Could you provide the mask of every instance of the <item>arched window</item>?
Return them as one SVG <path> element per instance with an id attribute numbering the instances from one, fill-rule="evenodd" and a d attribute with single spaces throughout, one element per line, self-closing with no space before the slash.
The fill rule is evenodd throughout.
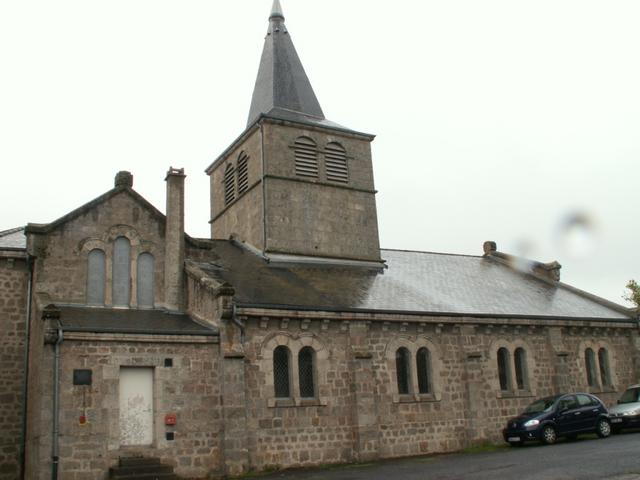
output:
<path id="1" fill-rule="evenodd" d="M 291 394 L 290 389 L 290 350 L 285 346 L 279 346 L 275 348 L 273 355 L 273 372 L 274 378 L 275 398 L 290 398 Z"/>
<path id="2" fill-rule="evenodd" d="M 247 191 L 249 186 L 248 175 L 248 158 L 247 154 L 243 150 L 240 154 L 237 165 L 237 176 L 238 194 L 240 195 Z"/>
<path id="3" fill-rule="evenodd" d="M 418 350 L 416 357 L 419 394 L 428 394 L 432 393 L 431 378 L 431 370 L 430 353 L 428 349 L 423 347 Z"/>
<path id="4" fill-rule="evenodd" d="M 598 357 L 600 372 L 601 383 L 603 387 L 607 387 L 612 385 L 610 374 L 608 354 L 607 350 L 604 348 L 600 348 L 598 352 Z"/>
<path id="5" fill-rule="evenodd" d="M 498 350 L 497 360 L 498 366 L 498 371 L 500 386 L 501 391 L 507 391 L 511 390 L 511 377 L 509 357 L 509 351 L 503 347 Z"/>
<path id="6" fill-rule="evenodd" d="M 295 169 L 296 175 L 317 178 L 318 176 L 318 149 L 316 143 L 310 138 L 302 136 L 297 138 L 294 144 L 295 162 Z"/>
<path id="7" fill-rule="evenodd" d="M 594 352 L 591 348 L 587 348 L 585 352 L 585 365 L 586 369 L 587 379 L 588 386 L 593 387 L 597 386 L 596 373 L 595 356 Z"/>
<path id="8" fill-rule="evenodd" d="M 137 265 L 137 301 L 139 307 L 144 307 L 153 308 L 154 304 L 154 257 L 149 253 L 143 253 L 138 256 Z"/>
<path id="9" fill-rule="evenodd" d="M 527 368 L 526 351 L 522 348 L 517 348 L 514 353 L 514 357 L 516 380 L 518 390 L 523 390 L 528 389 L 528 375 Z"/>
<path id="10" fill-rule="evenodd" d="M 326 146 L 325 160 L 326 176 L 327 180 L 335 182 L 348 183 L 349 179 L 346 150 L 339 143 L 333 142 Z"/>
<path id="11" fill-rule="evenodd" d="M 223 180 L 224 186 L 224 194 L 225 206 L 231 204 L 235 199 L 235 176 L 234 174 L 235 170 L 233 165 L 230 162 L 226 167 Z"/>
<path id="12" fill-rule="evenodd" d="M 410 354 L 407 348 L 401 347 L 396 352 L 396 369 L 398 389 L 399 394 L 409 394 L 411 386 L 410 375 Z"/>
<path id="13" fill-rule="evenodd" d="M 314 379 L 315 375 L 314 373 L 315 353 L 311 347 L 305 347 L 300 350 L 298 357 L 299 378 L 300 398 L 313 398 L 316 396 Z"/>
<path id="14" fill-rule="evenodd" d="M 87 276 L 87 283 L 86 300 L 88 305 L 104 305 L 105 301 L 105 273 L 106 269 L 105 264 L 105 252 L 99 249 L 90 250 L 88 257 Z"/>
<path id="15" fill-rule="evenodd" d="M 118 237 L 114 243 L 113 258 L 112 286 L 113 296 L 113 306 L 130 306 L 130 289 L 131 267 L 130 252 L 131 248 L 130 241 L 125 237 Z"/>

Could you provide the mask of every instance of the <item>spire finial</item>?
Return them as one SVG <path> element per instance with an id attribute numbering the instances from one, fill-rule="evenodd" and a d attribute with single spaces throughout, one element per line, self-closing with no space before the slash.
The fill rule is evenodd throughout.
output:
<path id="1" fill-rule="evenodd" d="M 282 8 L 279 0 L 274 0 L 271 13 L 269 19 L 270 20 L 276 18 L 280 18 L 284 21 L 284 17 Z"/>

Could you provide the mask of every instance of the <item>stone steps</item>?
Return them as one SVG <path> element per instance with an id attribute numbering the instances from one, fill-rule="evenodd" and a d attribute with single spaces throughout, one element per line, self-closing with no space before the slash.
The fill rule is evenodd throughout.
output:
<path id="1" fill-rule="evenodd" d="M 179 480 L 179 478 L 173 471 L 173 467 L 162 464 L 158 458 L 131 457 L 129 458 L 120 458 L 118 466 L 109 469 L 109 480 Z"/>

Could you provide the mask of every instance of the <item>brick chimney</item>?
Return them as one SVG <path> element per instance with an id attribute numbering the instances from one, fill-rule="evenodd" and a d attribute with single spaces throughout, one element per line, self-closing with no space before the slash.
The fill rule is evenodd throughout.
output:
<path id="1" fill-rule="evenodd" d="M 165 240 L 165 265 L 164 274 L 165 296 L 165 307 L 170 310 L 180 310 L 184 308 L 184 269 L 185 247 L 184 216 L 184 181 L 186 176 L 183 169 L 176 169 L 171 166 L 166 177 L 166 217 Z"/>

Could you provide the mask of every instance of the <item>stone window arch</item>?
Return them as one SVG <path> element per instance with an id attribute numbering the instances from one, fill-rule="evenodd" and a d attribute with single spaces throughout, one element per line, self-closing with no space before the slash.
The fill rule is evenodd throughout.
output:
<path id="1" fill-rule="evenodd" d="M 611 387 L 612 384 L 609 363 L 609 357 L 607 349 L 602 346 L 598 351 L 598 360 L 600 373 L 601 385 L 606 388 L 607 387 Z"/>
<path id="2" fill-rule="evenodd" d="M 313 333 L 304 333 L 296 335 L 288 332 L 274 332 L 266 337 L 262 344 L 258 358 L 258 365 L 263 379 L 264 391 L 262 396 L 266 399 L 269 407 L 290 406 L 322 406 L 327 405 L 327 400 L 322 394 L 326 380 L 326 374 L 329 369 L 329 352 Z M 279 387 L 284 386 L 285 378 L 288 379 L 288 396 L 282 396 L 287 392 Z M 283 352 L 287 353 L 286 368 L 283 368 L 285 356 Z"/>
<path id="3" fill-rule="evenodd" d="M 329 142 L 325 148 L 325 172 L 327 180 L 333 182 L 348 183 L 349 179 L 349 175 L 346 150 L 339 142 Z"/>
<path id="4" fill-rule="evenodd" d="M 432 393 L 431 376 L 431 363 L 429 350 L 425 347 L 420 347 L 416 355 L 416 367 L 418 379 L 418 392 L 421 394 L 428 394 Z"/>
<path id="5" fill-rule="evenodd" d="M 584 379 L 589 393 L 610 392 L 616 390 L 615 361 L 615 357 L 610 354 L 612 350 L 606 341 L 593 339 L 582 342 L 579 346 L 578 354 L 581 359 L 580 365 L 584 370 Z"/>
<path id="6" fill-rule="evenodd" d="M 411 355 L 409 351 L 406 347 L 400 347 L 396 352 L 395 356 L 396 360 L 396 371 L 397 387 L 399 395 L 407 395 L 412 393 L 411 383 Z"/>
<path id="7" fill-rule="evenodd" d="M 514 362 L 516 382 L 516 386 L 518 390 L 529 390 L 529 385 L 527 363 L 527 354 L 525 349 L 521 347 L 517 347 L 514 352 Z"/>
<path id="8" fill-rule="evenodd" d="M 155 268 L 155 261 L 154 257 L 151 253 L 145 252 L 138 256 L 137 263 L 137 280 L 136 284 L 137 296 L 137 301 L 138 307 L 145 308 L 154 308 L 154 292 L 155 284 L 154 280 Z"/>
<path id="9" fill-rule="evenodd" d="M 497 357 L 497 361 L 498 375 L 500 387 L 500 390 L 504 392 L 512 390 L 511 374 L 510 363 L 510 354 L 508 348 L 502 347 L 498 350 Z"/>
<path id="10" fill-rule="evenodd" d="M 316 398 L 315 377 L 315 352 L 312 347 L 307 346 L 302 348 L 299 352 L 298 357 L 298 366 L 299 380 L 300 398 Z"/>
<path id="11" fill-rule="evenodd" d="M 112 285 L 113 305 L 116 306 L 126 307 L 130 306 L 131 296 L 131 243 L 127 237 L 121 236 L 115 239 L 113 250 L 113 260 Z"/>
<path id="12" fill-rule="evenodd" d="M 397 403 L 439 401 L 441 400 L 442 385 L 441 381 L 442 363 L 442 358 L 439 348 L 428 337 L 420 335 L 414 337 L 401 335 L 390 340 L 385 347 L 386 365 L 389 376 L 390 384 L 389 392 L 393 397 L 393 401 Z"/>
<path id="13" fill-rule="evenodd" d="M 281 345 L 276 347 L 273 354 L 273 378 L 275 398 L 291 398 L 290 378 L 291 376 L 290 365 L 291 351 L 285 346 Z"/>
<path id="14" fill-rule="evenodd" d="M 587 385 L 590 387 L 597 387 L 596 366 L 595 358 L 595 354 L 592 348 L 587 348 L 585 351 L 585 365 L 587 380 Z"/>
<path id="15" fill-rule="evenodd" d="M 295 172 L 297 176 L 316 178 L 318 177 L 318 148 L 316 142 L 312 139 L 306 136 L 300 136 L 295 141 L 293 146 L 295 159 Z"/>
<path id="16" fill-rule="evenodd" d="M 491 367 L 495 373 L 493 383 L 497 392 L 499 397 L 509 397 L 528 396 L 535 395 L 535 387 L 536 383 L 535 378 L 530 377 L 530 372 L 535 372 L 535 361 L 532 355 L 529 354 L 532 350 L 525 342 L 519 339 L 512 340 L 500 339 L 492 343 L 490 350 Z"/>
<path id="17" fill-rule="evenodd" d="M 90 251 L 87 257 L 87 274 L 86 301 L 88 305 L 105 305 L 106 269 L 106 256 L 104 250 L 96 248 Z"/>
<path id="18" fill-rule="evenodd" d="M 241 195 L 247 191 L 249 187 L 248 168 L 248 162 L 249 158 L 246 152 L 242 151 L 239 155 L 237 163 L 237 175 L 238 195 Z"/>

